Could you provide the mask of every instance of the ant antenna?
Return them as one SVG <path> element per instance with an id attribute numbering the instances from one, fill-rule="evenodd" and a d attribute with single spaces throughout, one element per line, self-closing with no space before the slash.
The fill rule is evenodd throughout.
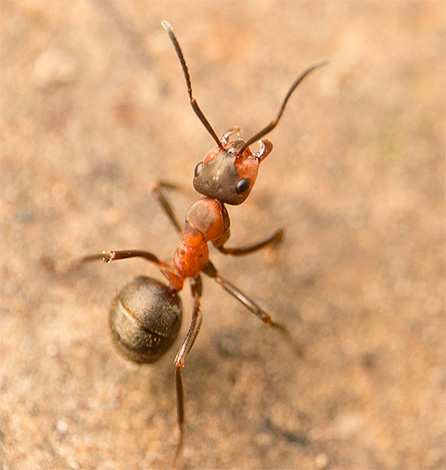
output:
<path id="1" fill-rule="evenodd" d="M 263 137 L 274 129 L 277 125 L 282 115 L 286 105 L 290 97 L 294 91 L 304 78 L 314 70 L 326 64 L 328 62 L 323 59 L 312 65 L 301 74 L 295 81 L 287 93 L 281 107 L 279 112 L 276 118 L 272 121 L 263 129 L 256 134 L 251 138 L 238 150 L 238 154 L 240 155 L 252 144 Z"/>
<path id="2" fill-rule="evenodd" d="M 177 54 L 181 63 L 182 68 L 185 76 L 189 96 L 191 105 L 194 111 L 204 126 L 211 135 L 216 142 L 219 148 L 223 148 L 223 145 L 210 124 L 206 118 L 195 100 L 192 95 L 192 90 L 190 77 L 184 56 L 181 49 L 179 44 L 174 34 L 171 25 L 166 21 L 164 20 L 160 23 L 168 34 L 175 48 Z"/>

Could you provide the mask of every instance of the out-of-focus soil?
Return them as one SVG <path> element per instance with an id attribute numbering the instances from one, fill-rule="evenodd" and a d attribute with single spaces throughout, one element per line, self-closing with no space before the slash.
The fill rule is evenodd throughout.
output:
<path id="1" fill-rule="evenodd" d="M 173 25 L 189 64 L 195 97 L 219 135 L 238 124 L 248 138 L 273 119 L 290 84 L 304 68 L 324 56 L 330 63 L 307 78 L 290 100 L 280 125 L 269 136 L 275 148 L 262 165 L 256 186 L 245 204 L 230 208 L 233 246 L 251 243 L 284 226 L 285 238 L 279 247 L 242 258 L 228 258 L 212 251 L 212 259 L 223 275 L 289 327 L 306 351 L 303 358 L 296 357 L 278 333 L 266 326 L 206 277 L 202 301 L 203 327 L 184 368 L 186 403 L 186 446 L 180 467 L 211 469 L 445 469 L 444 163 L 445 147 L 445 3 L 441 1 L 396 2 L 168 1 L 1 1 L 1 153 L 0 466 L 4 469 L 164 469 L 170 466 L 177 439 L 173 360 L 180 341 L 158 364 L 141 367 L 128 363 L 116 353 L 109 338 L 107 312 L 115 290 L 140 273 L 162 279 L 157 269 L 140 260 L 94 264 L 63 274 L 72 259 L 102 250 L 140 248 L 169 259 L 179 238 L 149 193 L 150 182 L 161 178 L 184 186 L 186 192 L 171 195 L 180 217 L 196 196 L 192 189 L 193 168 L 214 143 L 189 106 L 184 79 L 177 57 L 160 21 L 165 18 Z M 185 316 L 181 337 L 186 333 L 192 311 L 188 287 L 182 294 Z"/>

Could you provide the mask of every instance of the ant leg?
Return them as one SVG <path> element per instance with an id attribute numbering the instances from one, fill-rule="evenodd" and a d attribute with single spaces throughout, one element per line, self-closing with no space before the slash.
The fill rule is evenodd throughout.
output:
<path id="1" fill-rule="evenodd" d="M 138 250 L 123 250 L 119 251 L 103 252 L 99 254 L 89 255 L 84 257 L 80 259 L 76 262 L 76 268 L 82 264 L 101 260 L 108 263 L 112 261 L 137 257 L 139 257 L 156 264 L 160 267 L 167 267 L 168 265 L 164 262 L 160 260 L 153 254 L 149 252 Z"/>
<path id="2" fill-rule="evenodd" d="M 200 300 L 202 288 L 201 277 L 199 276 L 191 280 L 191 288 L 194 302 L 191 323 L 187 334 L 180 349 L 175 358 L 175 375 L 177 402 L 179 437 L 177 448 L 175 462 L 181 454 L 184 442 L 184 393 L 182 375 L 181 370 L 184 365 L 186 358 L 192 347 L 199 331 L 201 325 L 202 317 L 200 310 Z"/>
<path id="3" fill-rule="evenodd" d="M 299 345 L 291 335 L 286 326 L 273 320 L 269 314 L 263 310 L 263 309 L 236 287 L 228 281 L 221 277 L 218 273 L 214 265 L 209 261 L 203 270 L 204 273 L 211 277 L 228 292 L 265 323 L 278 330 L 282 335 L 297 356 L 303 356 L 303 351 L 301 345 Z"/>
<path id="4" fill-rule="evenodd" d="M 256 251 L 268 245 L 274 245 L 278 243 L 282 240 L 284 231 L 283 229 L 279 229 L 267 238 L 264 240 L 244 247 L 236 248 L 227 248 L 223 246 L 215 246 L 221 253 L 229 255 L 238 256 L 248 254 Z"/>
<path id="5" fill-rule="evenodd" d="M 173 210 L 172 206 L 163 192 L 162 189 L 169 189 L 178 190 L 179 188 L 178 186 L 170 183 L 159 181 L 155 181 L 151 186 L 151 190 L 152 194 L 173 224 L 177 231 L 181 233 L 181 226 Z"/>
<path id="6" fill-rule="evenodd" d="M 113 251 L 107 252 L 103 251 L 101 254 L 89 255 L 82 258 L 75 263 L 72 270 L 79 268 L 83 263 L 87 263 L 102 260 L 107 263 L 118 260 L 138 257 L 154 263 L 159 267 L 162 274 L 168 279 L 170 287 L 175 291 L 180 291 L 183 287 L 184 279 L 171 270 L 169 263 L 159 260 L 156 256 L 149 252 L 138 250 L 124 250 L 120 251 Z"/>
<path id="7" fill-rule="evenodd" d="M 138 257 L 145 259 L 147 261 L 154 263 L 163 270 L 167 272 L 169 267 L 167 263 L 158 259 L 155 255 L 149 252 L 138 250 L 123 250 L 119 251 L 108 251 L 110 252 L 102 251 L 101 253 L 89 255 L 77 259 L 71 260 L 67 266 L 61 271 L 56 271 L 54 266 L 52 260 L 44 260 L 44 262 L 48 264 L 48 268 L 55 272 L 59 272 L 66 273 L 73 272 L 80 268 L 84 264 L 99 261 L 103 261 L 107 263 L 118 260 L 123 259 Z"/>

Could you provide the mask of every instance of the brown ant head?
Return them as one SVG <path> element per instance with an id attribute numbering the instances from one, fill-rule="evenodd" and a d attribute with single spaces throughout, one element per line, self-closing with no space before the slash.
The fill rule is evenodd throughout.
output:
<path id="1" fill-rule="evenodd" d="M 195 168 L 193 183 L 196 190 L 200 193 L 206 196 L 228 204 L 237 205 L 242 203 L 246 200 L 252 189 L 256 180 L 260 163 L 272 149 L 272 145 L 266 140 L 267 146 L 262 141 L 262 149 L 260 154 L 253 154 L 248 146 L 246 149 L 244 140 L 238 140 L 227 142 L 223 139 L 224 144 L 220 147 L 216 146 L 209 151 L 202 162 L 198 163 Z"/>

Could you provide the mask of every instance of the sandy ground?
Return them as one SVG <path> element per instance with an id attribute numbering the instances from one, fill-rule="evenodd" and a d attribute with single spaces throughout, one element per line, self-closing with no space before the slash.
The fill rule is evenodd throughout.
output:
<path id="1" fill-rule="evenodd" d="M 264 162 L 253 193 L 245 204 L 230 209 L 233 247 L 260 239 L 281 226 L 287 231 L 280 247 L 241 259 L 211 254 L 221 273 L 287 325 L 306 350 L 304 358 L 297 358 L 277 333 L 264 325 L 207 278 L 202 301 L 203 327 L 184 369 L 186 396 L 186 445 L 181 468 L 218 469 L 445 469 L 444 163 L 445 147 L 445 3 L 440 1 L 386 2 L 225 1 L 1 1 L 1 152 L 0 467 L 4 469 L 168 469 L 177 440 L 173 361 L 179 343 L 157 364 L 141 367 L 128 363 L 116 353 L 109 338 L 107 312 L 115 291 L 140 273 L 162 279 L 157 269 L 139 260 L 85 266 L 75 273 L 63 274 L 71 259 L 106 249 L 142 248 L 169 259 L 179 239 L 150 194 L 149 184 L 158 178 L 181 184 L 187 192 L 171 196 L 180 217 L 196 196 L 192 189 L 192 169 L 214 143 L 190 108 L 180 66 L 160 20 L 170 20 L 183 47 L 192 76 L 195 96 L 218 134 L 237 124 L 248 138 L 273 119 L 290 84 L 305 67 L 323 56 L 331 62 L 306 80 L 292 98 L 279 127 L 270 135 L 275 150 Z M 187 287 L 182 294 L 184 306 L 183 336 L 190 320 L 191 296 Z"/>

